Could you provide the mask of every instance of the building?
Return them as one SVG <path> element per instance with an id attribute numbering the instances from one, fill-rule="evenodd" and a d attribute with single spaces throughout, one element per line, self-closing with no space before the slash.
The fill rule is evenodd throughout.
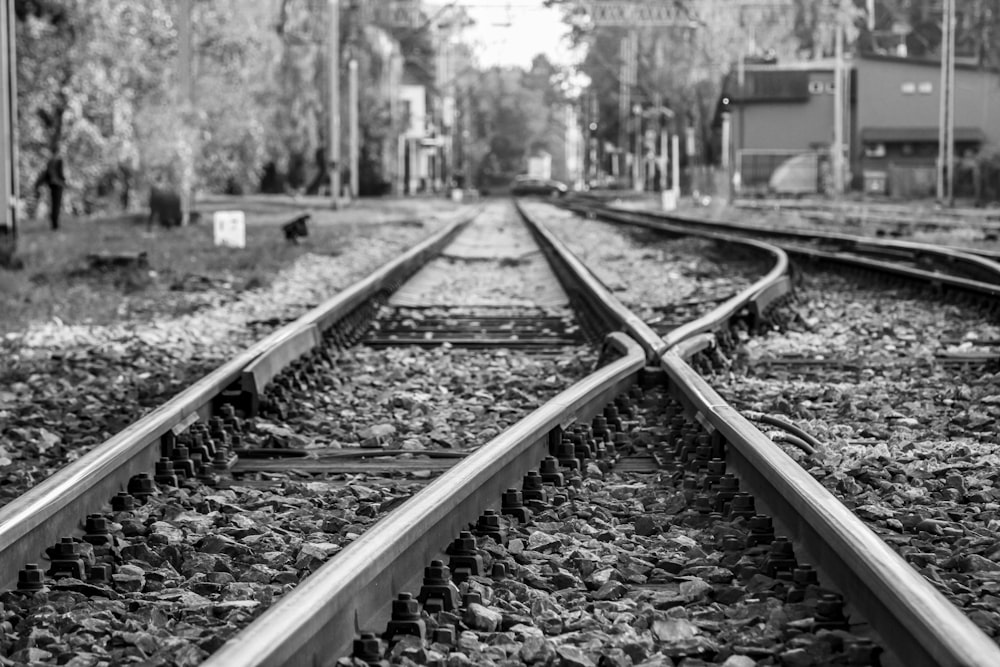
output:
<path id="1" fill-rule="evenodd" d="M 853 172 L 868 175 L 866 190 L 908 197 L 934 196 L 936 188 L 941 96 L 939 62 L 878 55 L 864 55 L 857 63 L 856 158 L 852 163 Z M 960 161 L 976 154 L 986 145 L 1000 146 L 1000 73 L 958 63 L 955 72 L 955 112 L 954 133 L 956 158 Z"/>
<path id="2" fill-rule="evenodd" d="M 823 189 L 823 174 L 834 138 L 835 97 L 835 62 L 831 59 L 782 64 L 770 63 L 747 63 L 742 70 L 730 73 L 724 82 L 720 110 L 729 111 L 730 133 L 733 142 L 731 155 L 734 169 L 734 183 L 738 192 L 743 194 L 765 192 L 772 188 L 771 179 L 784 165 L 802 164 L 806 167 L 796 169 L 795 191 L 811 190 L 815 192 Z"/>

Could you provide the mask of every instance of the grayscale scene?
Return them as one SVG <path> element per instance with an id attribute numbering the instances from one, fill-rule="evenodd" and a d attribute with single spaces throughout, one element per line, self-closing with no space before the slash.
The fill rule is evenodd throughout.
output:
<path id="1" fill-rule="evenodd" d="M 1000 0 L 0 0 L 0 667 L 1000 667 Z"/>

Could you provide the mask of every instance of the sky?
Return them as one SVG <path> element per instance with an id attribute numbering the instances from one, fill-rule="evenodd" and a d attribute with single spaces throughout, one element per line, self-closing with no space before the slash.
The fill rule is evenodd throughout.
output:
<path id="1" fill-rule="evenodd" d="M 561 21 L 561 11 L 555 8 L 548 9 L 543 6 L 542 0 L 458 0 L 476 23 L 464 30 L 464 42 L 472 44 L 482 66 L 519 66 L 528 69 L 535 54 L 544 53 L 555 63 L 567 65 L 574 63 L 576 59 L 563 37 L 569 30 Z"/>

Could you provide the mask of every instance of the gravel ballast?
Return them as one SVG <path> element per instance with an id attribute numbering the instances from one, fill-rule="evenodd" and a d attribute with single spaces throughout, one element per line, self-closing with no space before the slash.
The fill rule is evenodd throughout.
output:
<path id="1" fill-rule="evenodd" d="M 1000 413 L 997 361 L 958 363 L 964 352 L 999 353 L 1000 327 L 975 307 L 943 302 L 920 288 L 888 288 L 830 272 L 805 273 L 791 330 L 743 340 L 728 371 L 714 373 L 709 380 L 735 408 L 776 416 L 793 422 L 821 441 L 819 456 L 809 458 L 792 449 L 803 465 L 991 637 L 1000 635 L 1000 478 L 998 474 L 996 421 Z"/>
<path id="2" fill-rule="evenodd" d="M 357 235 L 333 254 L 307 254 L 276 276 L 268 286 L 235 295 L 225 291 L 192 293 L 201 308 L 181 317 L 158 317 L 106 326 L 64 325 L 49 320 L 0 340 L 0 356 L 3 360 L 0 390 L 0 504 L 10 501 L 66 463 L 73 461 L 260 338 L 358 280 L 440 228 L 456 214 L 452 212 L 445 217 L 428 217 L 422 226 L 411 222 L 358 226 Z"/>

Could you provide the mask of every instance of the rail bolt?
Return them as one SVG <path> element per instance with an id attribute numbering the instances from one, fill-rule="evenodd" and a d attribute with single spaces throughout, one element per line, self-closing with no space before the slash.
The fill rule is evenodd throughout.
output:
<path id="1" fill-rule="evenodd" d="M 472 531 L 476 536 L 483 537 L 490 537 L 499 544 L 507 544 L 507 538 L 506 531 L 502 528 L 501 517 L 494 509 L 487 509 L 478 519 L 476 524 Z"/>
<path id="2" fill-rule="evenodd" d="M 117 493 L 111 500 L 111 507 L 114 512 L 127 512 L 135 509 L 135 497 L 126 492 L 122 491 Z"/>
<path id="3" fill-rule="evenodd" d="M 824 629 L 830 630 L 841 629 L 847 629 L 849 624 L 847 619 L 844 614 L 844 602 L 842 597 L 838 594 L 826 593 L 821 596 L 817 603 L 813 626 L 813 631 Z"/>
<path id="4" fill-rule="evenodd" d="M 722 459 L 715 458 L 710 460 L 707 464 L 707 472 L 704 483 L 705 490 L 715 490 L 725 473 L 726 467 L 726 462 Z"/>
<path id="5" fill-rule="evenodd" d="M 449 556 L 449 566 L 451 570 L 453 580 L 460 583 L 470 576 L 478 576 L 483 574 L 485 570 L 482 556 L 476 549 L 475 535 L 468 531 L 461 531 L 458 538 L 453 541 L 446 551 Z"/>
<path id="6" fill-rule="evenodd" d="M 27 563 L 24 568 L 18 572 L 17 592 L 30 593 L 40 590 L 44 587 L 44 572 L 38 564 L 34 563 Z"/>
<path id="7" fill-rule="evenodd" d="M 462 595 L 462 607 L 467 607 L 472 604 L 483 604 L 482 594 L 478 591 L 468 591 Z"/>
<path id="8" fill-rule="evenodd" d="M 82 580 L 85 579 L 85 565 L 81 555 L 80 545 L 71 537 L 62 537 L 49 551 L 49 555 L 51 564 L 47 574 L 51 577 L 67 576 Z"/>
<path id="9" fill-rule="evenodd" d="M 709 515 L 712 511 L 712 507 L 711 498 L 705 494 L 697 494 L 693 500 L 693 507 L 700 515 Z"/>
<path id="10" fill-rule="evenodd" d="M 540 464 L 539 472 L 544 483 L 553 485 L 559 487 L 564 486 L 565 482 L 564 475 L 559 470 L 558 460 L 550 456 L 543 459 Z"/>
<path id="11" fill-rule="evenodd" d="M 501 513 L 515 518 L 522 523 L 526 523 L 531 520 L 532 512 L 528 508 L 524 506 L 522 493 L 516 489 L 509 488 L 502 494 L 501 501 Z"/>
<path id="12" fill-rule="evenodd" d="M 692 472 L 697 473 L 703 470 L 707 470 L 711 457 L 711 447 L 708 445 L 698 445 L 695 449 L 695 453 L 688 465 L 688 470 Z"/>
<path id="13" fill-rule="evenodd" d="M 433 643 L 443 644 L 451 646 L 455 646 L 457 639 L 455 626 L 450 624 L 437 626 L 433 633 Z"/>
<path id="14" fill-rule="evenodd" d="M 396 636 L 403 635 L 417 636 L 423 642 L 426 638 L 426 624 L 420 615 L 420 609 L 418 601 L 408 592 L 402 592 L 392 603 L 391 619 L 383 636 L 387 642 L 391 642 Z"/>
<path id="15" fill-rule="evenodd" d="M 524 476 L 522 482 L 522 495 L 524 502 L 543 506 L 548 503 L 548 495 L 543 487 L 544 481 L 541 475 L 538 471 L 529 471 Z"/>
<path id="16" fill-rule="evenodd" d="M 179 478 L 192 479 L 195 477 L 195 466 L 194 462 L 191 458 L 189 449 L 185 446 L 181 445 L 177 445 L 174 449 L 173 455 L 171 461 L 175 472 Z"/>
<path id="17" fill-rule="evenodd" d="M 750 533 L 747 540 L 747 546 L 750 547 L 761 545 L 771 544 L 775 538 L 773 523 L 770 516 L 758 514 L 750 518 L 749 525 Z"/>
<path id="18" fill-rule="evenodd" d="M 85 533 L 83 540 L 95 546 L 112 544 L 112 537 L 108 527 L 108 523 L 107 518 L 99 514 L 91 514 L 86 517 L 84 529 Z"/>
<path id="19" fill-rule="evenodd" d="M 424 577 L 422 586 L 417 599 L 430 614 L 440 611 L 451 611 L 459 607 L 460 601 L 460 593 L 456 585 L 452 582 L 450 569 L 440 560 L 432 560 L 429 566 L 424 569 Z"/>
<path id="20" fill-rule="evenodd" d="M 147 473 L 140 473 L 130 478 L 127 488 L 128 493 L 141 503 L 145 503 L 148 498 L 155 493 L 156 489 L 153 478 Z"/>
<path id="21" fill-rule="evenodd" d="M 791 541 L 786 537 L 780 536 L 773 539 L 770 550 L 763 563 L 762 570 L 766 575 L 773 578 L 777 578 L 784 574 L 790 580 L 797 563 L 794 554 L 794 547 Z"/>
<path id="22" fill-rule="evenodd" d="M 165 458 L 161 458 L 155 465 L 155 472 L 154 479 L 156 483 L 171 486 L 179 486 L 178 478 L 174 471 L 173 462 Z"/>
<path id="23" fill-rule="evenodd" d="M 727 515 L 731 510 L 732 502 L 734 498 L 739 492 L 739 481 L 734 475 L 726 473 L 719 480 L 715 497 L 715 507 L 719 511 Z"/>
<path id="24" fill-rule="evenodd" d="M 363 632 L 353 643 L 352 657 L 363 662 L 373 667 L 378 665 L 387 664 L 382 659 L 382 647 L 380 641 L 375 633 L 367 632 Z"/>
<path id="25" fill-rule="evenodd" d="M 606 417 L 602 415 L 596 415 L 592 421 L 592 428 L 596 439 L 605 441 L 610 440 L 608 429 L 608 421 Z"/>
<path id="26" fill-rule="evenodd" d="M 742 517 L 748 520 L 756 515 L 755 502 L 753 496 L 747 493 L 737 493 L 731 499 L 729 516 L 734 519 L 738 517 Z"/>
<path id="27" fill-rule="evenodd" d="M 111 581 L 114 567 L 109 563 L 99 563 L 90 567 L 87 580 L 89 583 L 100 584 L 108 583 Z"/>
<path id="28" fill-rule="evenodd" d="M 819 586 L 818 574 L 814 568 L 807 564 L 801 564 L 792 571 L 792 580 L 793 584 L 787 595 L 787 602 L 792 603 L 796 603 L 801 602 L 805 599 L 807 590 L 811 586 Z"/>
<path id="29" fill-rule="evenodd" d="M 580 462 L 576 456 L 576 450 L 572 442 L 564 440 L 556 447 L 556 457 L 561 465 L 569 470 L 576 470 L 580 469 Z"/>
<path id="30" fill-rule="evenodd" d="M 866 638 L 857 638 L 845 643 L 845 653 L 847 657 L 847 664 L 851 665 L 866 666 L 879 664 L 879 656 L 883 650 L 871 640 Z"/>

